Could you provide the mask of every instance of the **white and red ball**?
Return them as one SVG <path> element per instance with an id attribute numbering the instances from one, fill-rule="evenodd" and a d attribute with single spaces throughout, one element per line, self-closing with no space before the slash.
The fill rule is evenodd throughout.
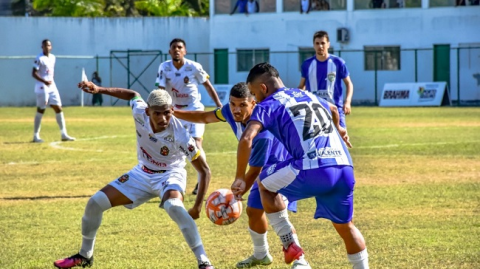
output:
<path id="1" fill-rule="evenodd" d="M 236 221 L 240 216 L 242 212 L 242 203 L 236 200 L 231 190 L 227 189 L 218 189 L 209 195 L 206 202 L 205 207 L 207 216 L 214 224 L 219 225 L 228 225 Z"/>

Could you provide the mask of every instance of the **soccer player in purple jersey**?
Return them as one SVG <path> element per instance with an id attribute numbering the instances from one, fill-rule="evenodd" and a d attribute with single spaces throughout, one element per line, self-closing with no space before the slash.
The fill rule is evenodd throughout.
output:
<path id="1" fill-rule="evenodd" d="M 268 223 L 264 213 L 259 191 L 258 186 L 255 180 L 263 169 L 267 169 L 271 165 L 290 158 L 290 156 L 283 145 L 269 132 L 263 132 L 252 141 L 252 150 L 249 160 L 249 169 L 245 176 L 246 187 L 242 195 L 251 188 L 248 198 L 246 211 L 248 216 L 249 227 L 249 231 L 254 247 L 254 253 L 249 257 L 237 263 L 236 268 L 248 268 L 260 265 L 268 265 L 272 263 L 273 259 L 269 252 L 267 237 Z M 222 107 L 211 111 L 192 111 L 176 110 L 174 115 L 178 118 L 190 122 L 206 124 L 220 122 L 227 122 L 230 126 L 237 139 L 240 139 L 256 103 L 246 84 L 244 82 L 235 84 L 230 91 L 229 103 Z M 307 261 L 303 258 L 295 260 L 296 268 L 310 268 Z M 288 210 L 296 212 L 296 203 L 288 203 Z"/>
<path id="2" fill-rule="evenodd" d="M 348 70 L 343 59 L 337 56 L 327 53 L 330 47 L 330 43 L 328 33 L 324 31 L 319 31 L 314 34 L 313 39 L 314 47 L 316 54 L 312 57 L 307 59 L 302 63 L 301 70 L 301 79 L 298 88 L 302 89 L 306 88 L 307 91 L 314 93 L 317 97 L 322 98 L 334 104 L 338 107 L 340 118 L 340 126 L 346 128 L 345 115 L 351 114 L 351 102 L 353 94 L 353 84 L 350 78 Z M 345 102 L 343 98 L 342 80 L 345 84 L 346 88 L 346 93 Z"/>
<path id="3" fill-rule="evenodd" d="M 345 243 L 348 259 L 355 269 L 369 268 L 367 251 L 364 237 L 352 222 L 353 210 L 353 192 L 355 183 L 352 160 L 346 146 L 350 145 L 345 129 L 339 126 L 338 113 L 334 106 L 306 91 L 286 88 L 280 78 L 277 70 L 268 63 L 261 63 L 252 68 L 247 78 L 248 87 L 258 102 L 240 139 L 237 154 L 237 169 L 235 181 L 232 185 L 232 190 L 239 199 L 245 187 L 245 173 L 253 139 L 263 131 L 269 131 L 285 146 L 292 158 L 273 165 L 268 169 L 261 172 L 258 181 L 263 206 L 268 220 L 281 240 L 286 263 L 290 263 L 303 255 L 303 251 L 295 234 L 295 229 L 289 220 L 287 211 L 279 194 L 283 194 L 291 201 L 315 197 L 317 207 L 313 218 L 325 218 L 331 220 L 334 227 Z"/>

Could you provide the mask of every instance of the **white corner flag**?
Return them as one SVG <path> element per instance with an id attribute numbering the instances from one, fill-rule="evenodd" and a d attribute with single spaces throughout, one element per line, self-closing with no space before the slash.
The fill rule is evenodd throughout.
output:
<path id="1" fill-rule="evenodd" d="M 88 79 L 84 68 L 82 68 L 82 74 L 81 81 L 84 82 L 88 82 Z M 84 93 L 85 92 L 81 91 L 81 107 L 85 106 L 84 105 Z"/>

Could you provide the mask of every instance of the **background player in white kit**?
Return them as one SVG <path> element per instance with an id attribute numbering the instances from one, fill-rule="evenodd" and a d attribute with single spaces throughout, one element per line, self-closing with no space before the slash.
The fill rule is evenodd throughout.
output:
<path id="1" fill-rule="evenodd" d="M 204 105 L 200 102 L 201 98 L 198 88 L 198 84 L 203 84 L 211 98 L 215 103 L 218 108 L 223 106 L 214 88 L 209 80 L 209 75 L 203 69 L 201 64 L 185 58 L 187 52 L 186 48 L 186 44 L 184 40 L 179 38 L 174 38 L 170 43 L 169 53 L 172 59 L 161 63 L 157 75 L 156 86 L 169 92 L 173 99 L 173 105 L 176 110 L 197 111 L 204 111 Z M 203 151 L 202 140 L 205 128 L 204 124 L 193 123 L 185 121 L 181 122 L 189 132 L 191 136 L 195 139 L 197 146 L 206 160 L 205 155 Z M 198 183 L 193 192 L 196 195 L 198 188 Z"/>
<path id="2" fill-rule="evenodd" d="M 36 80 L 35 88 L 37 111 L 34 122 L 34 133 L 33 142 L 39 143 L 43 142 L 40 136 L 41 121 L 47 105 L 48 104 L 53 108 L 56 114 L 56 119 L 61 131 L 61 141 L 73 141 L 76 139 L 67 134 L 64 116 L 62 109 L 60 96 L 54 80 L 54 72 L 56 57 L 50 53 L 52 48 L 51 41 L 47 39 L 42 41 L 42 52 L 36 58 L 33 66 L 32 75 Z"/>
<path id="3" fill-rule="evenodd" d="M 210 170 L 191 136 L 185 130 L 178 119 L 173 117 L 172 98 L 165 90 L 153 90 L 145 103 L 137 92 L 126 89 L 98 87 L 91 82 L 81 82 L 78 86 L 83 90 L 92 94 L 99 93 L 130 101 L 136 130 L 138 163 L 132 170 L 111 182 L 91 197 L 87 203 L 82 221 L 82 246 L 78 254 L 53 262 L 57 268 L 69 268 L 79 266 L 91 266 L 93 262 L 93 253 L 96 234 L 101 223 L 103 212 L 113 207 L 123 205 L 128 208 L 132 209 L 156 197 L 161 197 L 161 206 L 179 227 L 188 245 L 196 257 L 200 269 L 214 269 L 207 257 L 194 219 L 198 219 L 200 214 L 205 193 L 208 188 L 211 175 Z M 189 159 L 199 175 L 199 193 L 192 208 L 187 211 L 184 207 L 183 199 L 186 183 L 185 156 Z M 142 266 L 146 268 L 157 267 L 162 265 L 151 266 L 146 264 Z"/>

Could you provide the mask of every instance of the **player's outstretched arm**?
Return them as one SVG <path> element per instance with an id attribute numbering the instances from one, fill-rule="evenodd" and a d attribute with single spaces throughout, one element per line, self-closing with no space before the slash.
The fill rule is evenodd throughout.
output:
<path id="1" fill-rule="evenodd" d="M 139 96 L 141 95 L 137 92 L 129 89 L 118 88 L 106 87 L 102 87 L 98 86 L 91 82 L 80 82 L 77 86 L 85 92 L 93 94 L 99 93 L 108 95 L 121 99 L 126 100 L 130 100 L 135 97 Z"/>
<path id="2" fill-rule="evenodd" d="M 339 111 L 338 113 L 338 108 L 334 105 L 328 102 L 328 104 L 332 114 L 332 120 L 335 126 L 343 140 L 349 148 L 352 148 L 352 145 L 350 141 L 349 142 L 349 137 L 346 129 L 340 126 L 339 122 L 340 120 Z"/>
<path id="3" fill-rule="evenodd" d="M 207 91 L 209 95 L 215 103 L 217 107 L 222 107 L 222 104 L 213 86 L 209 80 L 203 83 L 203 84 Z"/>
<path id="4" fill-rule="evenodd" d="M 215 111 L 193 111 L 175 110 L 174 114 L 176 118 L 178 118 L 182 120 L 184 120 L 195 123 L 202 123 L 207 124 L 211 123 L 220 122 L 220 121 L 215 115 Z"/>
<path id="5" fill-rule="evenodd" d="M 239 141 L 237 152 L 237 167 L 235 181 L 237 183 L 234 187 L 232 184 L 232 191 L 236 197 L 241 197 L 246 190 L 246 184 L 241 184 L 240 185 L 241 181 L 245 182 L 246 180 L 245 172 L 247 167 L 249 158 L 251 153 L 252 142 L 256 135 L 261 131 L 263 127 L 261 123 L 257 121 L 250 121 L 247 126 L 242 135 Z"/>
<path id="6" fill-rule="evenodd" d="M 192 164 L 196 170 L 199 176 L 199 180 L 198 193 L 197 192 L 195 203 L 192 208 L 188 211 L 194 220 L 199 218 L 205 194 L 208 188 L 211 177 L 211 172 L 209 167 L 202 155 L 198 155 L 197 159 L 191 161 L 191 165 Z"/>

